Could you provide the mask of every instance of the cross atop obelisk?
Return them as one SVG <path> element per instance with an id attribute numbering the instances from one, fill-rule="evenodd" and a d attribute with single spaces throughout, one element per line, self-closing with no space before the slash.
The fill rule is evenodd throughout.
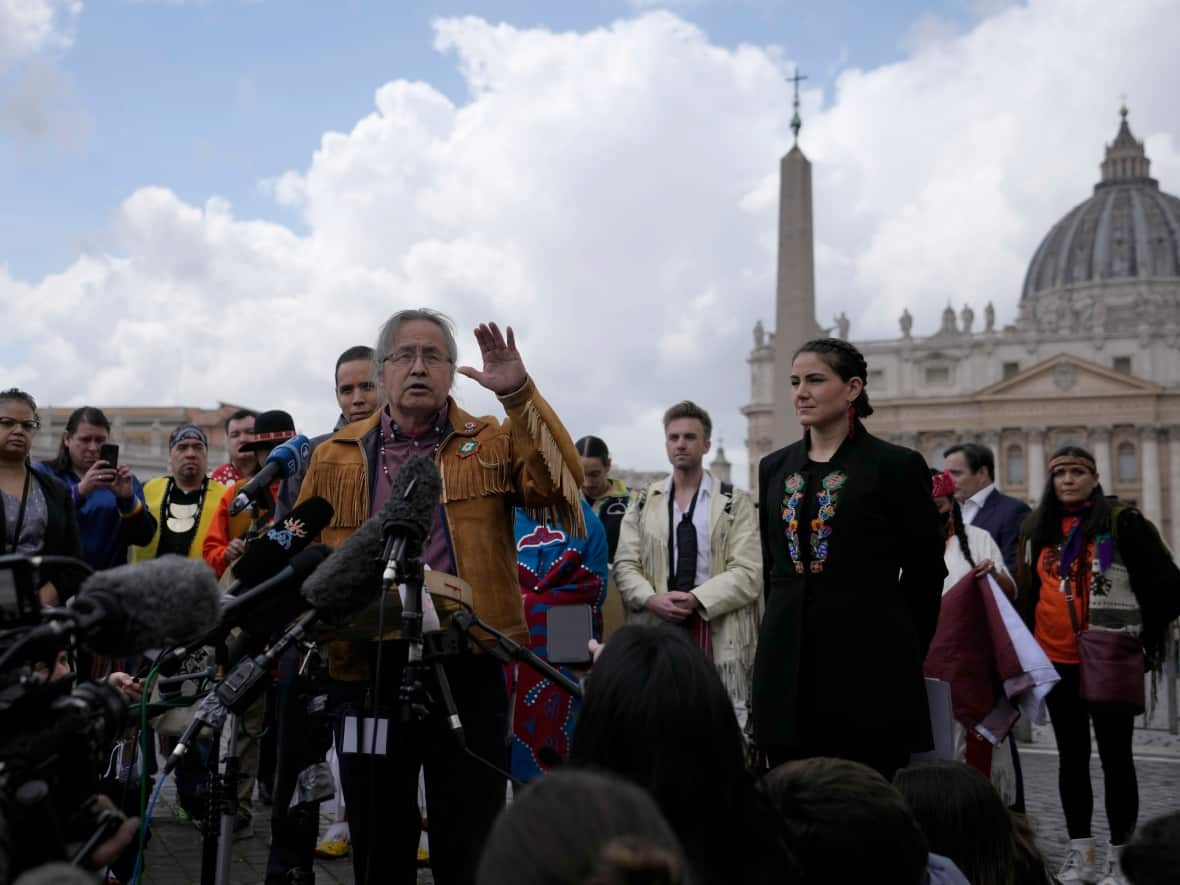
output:
<path id="1" fill-rule="evenodd" d="M 788 82 L 793 83 L 794 89 L 794 100 L 793 105 L 794 111 L 790 125 L 794 134 L 794 143 L 797 147 L 799 132 L 802 126 L 802 121 L 799 112 L 800 103 L 799 100 L 799 85 L 800 81 L 807 79 L 806 75 L 800 75 L 797 65 L 793 77 L 786 78 Z"/>

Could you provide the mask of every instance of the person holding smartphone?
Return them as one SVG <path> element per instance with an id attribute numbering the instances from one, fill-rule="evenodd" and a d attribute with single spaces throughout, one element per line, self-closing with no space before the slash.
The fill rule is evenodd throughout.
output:
<path id="1" fill-rule="evenodd" d="M 608 564 L 608 542 L 605 528 L 587 501 L 581 502 L 586 525 L 586 538 L 573 538 L 559 525 L 544 525 L 517 507 L 514 526 L 519 579 L 531 650 L 575 680 L 590 666 L 589 641 L 602 639 L 602 605 L 605 599 Z M 579 704 L 565 690 L 525 664 L 511 663 L 505 666 L 512 705 L 511 773 L 526 783 L 568 756 Z"/>
<path id="2" fill-rule="evenodd" d="M 69 487 L 77 514 L 83 558 L 93 569 L 102 570 L 127 563 L 129 546 L 149 544 L 156 532 L 156 519 L 146 507 L 142 485 L 127 466 L 118 464 L 118 447 L 109 443 L 110 421 L 99 408 L 86 406 L 75 410 L 68 419 L 57 456 L 51 461 L 36 465 L 37 469 L 56 477 Z"/>

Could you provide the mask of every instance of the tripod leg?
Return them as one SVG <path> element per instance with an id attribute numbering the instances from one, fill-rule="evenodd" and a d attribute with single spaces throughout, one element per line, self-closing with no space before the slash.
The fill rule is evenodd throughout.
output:
<path id="1" fill-rule="evenodd" d="M 215 885 L 218 881 L 219 845 L 219 815 L 223 792 L 223 787 L 220 769 L 220 745 L 221 729 L 214 729 L 211 734 L 212 745 L 208 760 L 209 774 L 208 789 L 202 827 L 201 885 Z"/>
<path id="2" fill-rule="evenodd" d="M 223 779 L 216 864 L 216 885 L 229 885 L 232 860 L 233 830 L 237 809 L 237 795 L 238 761 L 236 755 L 237 733 L 237 716 L 230 714 L 226 719 L 224 727 L 227 738 L 227 752 L 225 762 L 225 775 Z"/>
<path id="3" fill-rule="evenodd" d="M 447 724 L 462 749 L 466 750 L 466 741 L 462 723 L 457 710 L 448 678 L 440 660 L 435 660 L 432 665 L 441 696 Z"/>

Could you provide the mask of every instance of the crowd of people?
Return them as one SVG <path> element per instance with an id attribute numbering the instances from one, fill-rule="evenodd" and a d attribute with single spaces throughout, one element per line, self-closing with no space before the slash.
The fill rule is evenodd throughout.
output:
<path id="1" fill-rule="evenodd" d="M 426 705 L 399 704 L 398 687 L 414 660 L 396 615 L 377 630 L 322 635 L 317 668 L 298 649 L 280 659 L 274 689 L 236 722 L 241 777 L 234 835 L 251 835 L 253 796 L 273 803 L 267 883 L 312 882 L 318 832 L 317 806 L 292 801 L 301 771 L 332 758 L 345 811 L 318 849 L 322 857 L 351 854 L 356 883 L 415 882 L 425 821 L 434 880 L 440 883 L 970 882 L 976 885 L 1178 881 L 1180 814 L 1138 826 L 1138 795 L 1131 739 L 1146 674 L 1160 670 L 1171 622 L 1180 616 L 1180 572 L 1155 528 L 1135 506 L 1105 496 L 1092 454 L 1073 446 L 1055 452 L 1034 508 L 996 489 L 993 452 L 970 440 L 946 450 L 944 469 L 931 470 L 920 454 L 872 436 L 866 359 L 846 340 L 816 339 L 795 353 L 790 378 L 802 439 L 762 459 L 755 495 L 736 488 L 704 469 L 713 427 L 708 412 L 688 399 L 668 408 L 662 421 L 670 474 L 637 490 L 611 477 L 610 449 L 597 435 L 574 440 L 524 364 L 512 329 L 485 323 L 474 330 L 483 365 L 461 367 L 451 321 L 432 309 L 398 311 L 380 327 L 374 348 L 356 346 L 341 354 L 334 371 L 339 421 L 314 440 L 307 470 L 265 487 L 251 508 L 232 516 L 230 503 L 275 447 L 296 436 L 296 423 L 285 411 L 238 412 L 227 419 L 228 461 L 211 471 L 205 431 L 184 423 L 169 435 L 169 474 L 142 482 L 108 450 L 111 422 L 94 406 L 72 413 L 53 462 L 29 461 L 39 420 L 34 397 L 17 389 L 0 392 L 0 539 L 5 554 L 77 556 L 96 570 L 171 554 L 200 559 L 226 584 L 253 539 L 312 497 L 331 503 L 332 517 L 318 540 L 338 548 L 385 508 L 404 466 L 423 456 L 437 464 L 442 489 L 420 557 L 427 570 L 456 576 L 471 589 L 473 611 L 486 625 L 581 681 L 581 698 L 518 659 L 506 664 L 477 648 L 458 649 L 418 675 Z M 1049 871 L 1028 818 L 1013 723 L 1046 707 L 1058 745 L 1060 800 L 1070 842 L 1062 869 Z M 207 739 L 176 770 L 179 814 L 198 822 L 213 748 Z M 1099 851 L 1092 834 L 1091 726 L 1104 770 L 1110 844 Z M 504 417 L 469 414 L 452 395 L 457 374 L 496 394 Z M 136 681 L 140 661 L 78 656 L 79 677 Z M 44 606 L 66 604 L 77 588 L 53 572 L 37 591 Z M 152 720 L 165 753 L 185 725 L 175 710 Z M 1095 641 L 1123 638 L 1121 657 L 1093 653 Z M 1140 696 L 1110 687 L 1136 669 Z M 129 879 L 127 862 L 114 862 L 107 882 Z"/>

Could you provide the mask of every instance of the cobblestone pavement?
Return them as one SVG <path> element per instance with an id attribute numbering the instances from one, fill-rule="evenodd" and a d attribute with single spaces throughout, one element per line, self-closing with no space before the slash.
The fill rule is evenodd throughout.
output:
<path id="1" fill-rule="evenodd" d="M 1041 847 L 1055 869 L 1060 862 L 1068 841 L 1057 791 L 1057 758 L 1049 728 L 1033 728 L 1034 743 L 1021 746 L 1028 812 L 1035 825 Z M 200 838 L 193 826 L 176 821 L 174 793 L 169 782 L 164 788 L 153 825 L 153 840 L 147 852 L 144 885 L 197 885 L 200 880 Z M 1180 808 L 1180 738 L 1165 731 L 1136 729 L 1136 764 L 1140 795 L 1140 823 Z M 256 803 L 255 836 L 233 843 L 232 885 L 256 885 L 263 882 L 269 843 L 269 809 Z M 1102 847 L 1109 836 L 1103 805 L 1103 775 L 1095 753 L 1090 767 L 1095 798 L 1094 835 Z M 352 885 L 352 863 L 347 859 L 316 862 L 316 882 Z M 419 872 L 419 883 L 433 883 L 428 868 Z M 322 831 L 329 822 L 326 816 L 321 818 Z"/>
<path id="2" fill-rule="evenodd" d="M 152 840 L 145 857 L 145 868 L 141 881 L 146 885 L 198 885 L 201 878 L 201 843 L 199 834 L 191 823 L 182 823 L 176 819 L 174 790 L 170 779 L 165 785 L 153 818 Z M 232 848 L 231 885 L 258 885 L 264 881 L 270 840 L 270 809 L 256 802 L 254 819 L 255 835 L 234 842 Z M 317 861 L 315 870 L 318 885 L 353 885 L 353 870 L 350 858 Z M 419 885 L 434 885 L 429 869 L 421 869 L 418 878 Z M 331 823 L 326 815 L 321 815 L 321 835 Z"/>

